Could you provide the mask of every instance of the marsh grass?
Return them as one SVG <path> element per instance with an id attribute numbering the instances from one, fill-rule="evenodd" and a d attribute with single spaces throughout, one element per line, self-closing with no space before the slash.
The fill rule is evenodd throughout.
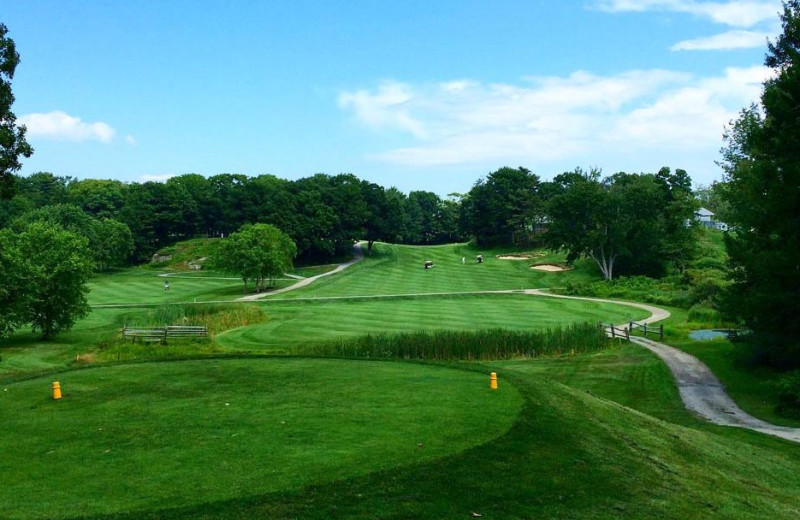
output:
<path id="1" fill-rule="evenodd" d="M 214 342 L 215 334 L 235 328 L 263 322 L 269 319 L 260 306 L 253 304 L 226 304 L 190 305 L 166 305 L 130 316 L 124 325 L 139 327 L 162 327 L 166 325 L 204 325 L 208 327 L 209 337 L 185 338 L 169 338 L 167 342 L 135 343 L 122 339 L 121 334 L 112 339 L 99 343 L 97 352 L 85 361 L 113 362 L 122 361 L 168 359 L 216 355 L 226 352 Z M 79 363 L 84 360 L 76 358 Z"/>
<path id="2" fill-rule="evenodd" d="M 421 331 L 397 334 L 370 334 L 356 338 L 349 338 L 299 349 L 302 354 L 326 357 L 432 360 L 482 361 L 521 358 L 533 358 L 545 355 L 553 356 L 580 353 L 599 350 L 607 347 L 609 342 L 598 325 L 587 323 L 553 327 L 537 331 L 516 331 L 503 328 L 474 331 Z"/>
<path id="3" fill-rule="evenodd" d="M 206 325 L 212 335 L 234 328 L 263 322 L 268 319 L 261 307 L 255 304 L 215 304 L 197 305 L 187 304 L 185 305 L 165 305 L 151 309 L 132 318 L 126 325 L 140 327 L 162 327 L 166 325 Z"/>

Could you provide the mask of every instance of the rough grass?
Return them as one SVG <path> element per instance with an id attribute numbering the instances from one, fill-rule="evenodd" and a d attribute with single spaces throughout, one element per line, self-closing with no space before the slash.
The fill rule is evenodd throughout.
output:
<path id="1" fill-rule="evenodd" d="M 534 332 L 499 329 L 476 331 L 442 331 L 368 335 L 300 349 L 301 353 L 316 356 L 338 356 L 352 358 L 385 358 L 444 361 L 463 360 L 469 361 L 526 358 L 572 354 L 603 349 L 610 343 L 602 327 L 596 324 L 583 323 L 564 326 L 559 326 Z"/>

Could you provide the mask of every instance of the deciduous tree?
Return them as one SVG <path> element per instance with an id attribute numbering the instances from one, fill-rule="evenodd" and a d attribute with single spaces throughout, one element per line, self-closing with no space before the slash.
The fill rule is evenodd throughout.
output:
<path id="1" fill-rule="evenodd" d="M 276 278 L 292 268 L 292 261 L 297 253 L 296 245 L 288 236 L 272 225 L 266 224 L 246 224 L 240 230 L 229 235 L 220 245 L 216 252 L 215 264 L 225 271 L 239 275 L 242 279 L 244 284 L 244 291 L 247 292 L 248 282 L 253 280 L 257 291 L 264 290 L 266 281 L 273 286 Z"/>
<path id="2" fill-rule="evenodd" d="M 11 87 L 11 82 L 20 59 L 13 40 L 9 37 L 7 27 L 0 22 L 0 198 L 8 198 L 12 195 L 14 179 L 13 174 L 21 168 L 20 157 L 30 157 L 33 152 L 32 148 L 27 142 L 25 137 L 26 129 L 23 125 L 16 125 L 16 117 L 11 108 L 15 99 Z"/>

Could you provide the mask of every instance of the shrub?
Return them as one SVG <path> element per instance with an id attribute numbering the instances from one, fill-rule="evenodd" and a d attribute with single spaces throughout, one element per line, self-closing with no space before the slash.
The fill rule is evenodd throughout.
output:
<path id="1" fill-rule="evenodd" d="M 787 417 L 800 418 L 800 370 L 796 370 L 782 376 L 776 383 L 779 390 L 778 398 L 779 402 L 776 408 L 777 413 Z"/>

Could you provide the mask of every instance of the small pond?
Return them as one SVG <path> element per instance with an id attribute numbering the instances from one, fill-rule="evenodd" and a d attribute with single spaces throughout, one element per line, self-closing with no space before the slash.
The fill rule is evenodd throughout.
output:
<path id="1" fill-rule="evenodd" d="M 693 340 L 700 341 L 711 340 L 721 338 L 726 338 L 735 333 L 735 330 L 723 329 L 700 329 L 689 332 L 689 338 Z"/>

